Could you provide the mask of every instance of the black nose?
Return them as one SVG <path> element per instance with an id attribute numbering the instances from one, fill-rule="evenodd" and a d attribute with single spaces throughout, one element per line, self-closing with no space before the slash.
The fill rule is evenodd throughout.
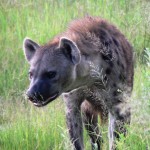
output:
<path id="1" fill-rule="evenodd" d="M 43 99 L 42 95 L 38 92 L 35 92 L 31 90 L 28 90 L 26 94 L 27 94 L 28 99 L 33 102 L 38 102 L 43 100 Z"/>
<path id="2" fill-rule="evenodd" d="M 35 98 L 36 93 L 34 93 L 28 90 L 26 94 L 28 98 L 30 101 L 35 102 L 36 100 L 36 96 Z"/>

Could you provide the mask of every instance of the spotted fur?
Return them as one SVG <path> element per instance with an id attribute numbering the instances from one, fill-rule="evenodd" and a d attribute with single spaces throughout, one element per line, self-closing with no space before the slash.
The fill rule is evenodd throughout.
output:
<path id="1" fill-rule="evenodd" d="M 58 96 L 63 93 L 63 97 L 66 105 L 66 116 L 68 129 L 70 136 L 70 138 L 76 150 L 84 150 L 83 137 L 83 127 L 82 123 L 83 121 L 86 128 L 91 139 L 92 149 L 94 150 L 96 146 L 98 150 L 102 149 L 102 137 L 98 127 L 98 116 L 101 116 L 101 123 L 107 122 L 108 114 L 109 112 L 109 143 L 111 150 L 116 148 L 116 139 L 118 139 L 120 133 L 126 135 L 126 124 L 130 124 L 130 105 L 128 105 L 128 101 L 131 95 L 133 84 L 133 54 L 132 47 L 123 34 L 113 25 L 101 18 L 97 17 L 87 17 L 75 20 L 71 22 L 66 31 L 57 36 L 47 44 L 40 46 L 30 41 L 25 40 L 24 45 L 24 49 L 27 60 L 29 61 L 31 70 L 35 70 L 36 74 L 32 79 L 28 93 L 28 98 L 37 106 L 43 106 L 53 100 Z M 48 70 L 54 68 L 60 75 L 48 80 L 48 76 L 43 75 Z M 52 93 L 58 93 L 56 96 Z M 43 99 L 39 99 L 41 95 Z M 53 77 L 51 73 L 49 76 Z M 40 96 L 37 94 L 40 93 Z"/>

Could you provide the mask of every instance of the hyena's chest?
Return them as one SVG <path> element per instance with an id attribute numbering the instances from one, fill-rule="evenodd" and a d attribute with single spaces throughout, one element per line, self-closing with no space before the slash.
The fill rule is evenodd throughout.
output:
<path id="1" fill-rule="evenodd" d="M 90 87 L 86 87 L 83 91 L 85 96 L 85 100 L 86 99 L 93 105 L 98 106 L 105 105 L 105 100 L 107 96 L 105 89 L 101 87 L 102 88 L 97 88 L 96 86 L 92 86 Z"/>

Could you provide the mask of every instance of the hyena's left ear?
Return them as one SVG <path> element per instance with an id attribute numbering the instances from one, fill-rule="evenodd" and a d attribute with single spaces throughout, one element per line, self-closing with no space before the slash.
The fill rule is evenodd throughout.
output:
<path id="1" fill-rule="evenodd" d="M 63 52 L 66 57 L 75 65 L 79 63 L 80 62 L 81 56 L 80 52 L 76 44 L 71 40 L 67 38 L 63 37 L 60 39 L 59 47 L 63 49 Z"/>
<path id="2" fill-rule="evenodd" d="M 28 38 L 25 38 L 23 44 L 23 48 L 25 56 L 28 62 L 30 62 L 34 55 L 36 51 L 40 46 L 35 42 Z"/>

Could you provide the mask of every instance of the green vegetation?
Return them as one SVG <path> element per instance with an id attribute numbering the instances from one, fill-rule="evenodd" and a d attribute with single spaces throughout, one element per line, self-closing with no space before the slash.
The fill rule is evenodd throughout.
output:
<path id="1" fill-rule="evenodd" d="M 61 98 L 43 108 L 36 108 L 24 98 L 29 83 L 27 75 L 28 73 L 28 65 L 24 58 L 22 48 L 23 39 L 27 36 L 37 41 L 42 44 L 50 40 L 55 35 L 64 30 L 70 20 L 81 17 L 87 14 L 94 16 L 100 16 L 107 19 L 116 25 L 126 36 L 132 44 L 134 48 L 136 58 L 135 67 L 135 78 L 133 94 L 131 99 L 132 111 L 132 122 L 129 130 L 129 134 L 125 139 L 123 136 L 118 144 L 118 150 L 146 150 L 150 149 L 150 69 L 150 2 L 147 0 L 138 1 L 140 0 L 88 0 L 86 1 L 82 0 L 78 1 L 72 0 L 42 0 L 44 1 L 36 0 L 1 0 L 0 3 L 0 149 L 5 150 L 68 150 L 72 149 L 69 140 L 65 120 L 64 105 Z M 105 138 L 104 149 L 108 149 L 107 126 L 105 127 L 101 127 Z M 89 140 L 85 132 L 85 146 L 87 150 L 90 150 Z"/>

